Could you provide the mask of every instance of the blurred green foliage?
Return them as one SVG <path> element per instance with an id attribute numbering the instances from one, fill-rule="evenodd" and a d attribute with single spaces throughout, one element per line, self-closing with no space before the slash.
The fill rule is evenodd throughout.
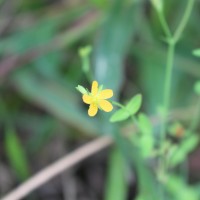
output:
<path id="1" fill-rule="evenodd" d="M 75 88 L 78 85 L 90 85 L 82 69 L 82 64 L 78 52 L 81 46 L 92 45 L 91 59 L 90 61 L 93 78 L 108 88 L 114 89 L 115 99 L 123 103 L 129 100 L 136 94 L 141 93 L 143 98 L 142 111 L 152 115 L 157 115 L 159 106 L 163 103 L 163 86 L 166 63 L 166 44 L 163 38 L 163 34 L 156 12 L 151 5 L 150 1 L 140 0 L 113 0 L 109 1 L 95 0 L 60 1 L 24 0 L 15 1 L 9 0 L 0 2 L 1 11 L 0 28 L 0 120 L 1 139 L 0 155 L 6 158 L 5 162 L 15 173 L 15 183 L 28 178 L 33 168 L 31 156 L 37 157 L 42 150 L 48 145 L 50 141 L 58 135 L 62 135 L 70 141 L 78 141 L 107 133 L 118 138 L 116 150 L 112 151 L 109 160 L 105 197 L 106 200 L 124 200 L 128 195 L 127 167 L 133 175 L 136 171 L 138 188 L 139 186 L 137 200 L 157 199 L 161 198 L 159 187 L 151 170 L 154 164 L 150 163 L 150 170 L 142 159 L 150 154 L 153 142 L 149 136 L 153 131 L 157 131 L 157 126 L 153 128 L 148 118 L 144 113 L 138 116 L 139 125 L 142 130 L 141 139 L 137 141 L 132 138 L 135 149 L 123 143 L 119 136 L 114 135 L 119 126 L 109 122 L 110 115 L 100 115 L 92 119 L 87 116 L 87 112 L 78 93 Z M 196 1 L 190 20 L 176 49 L 171 104 L 171 109 L 192 107 L 197 104 L 192 85 L 200 78 L 199 42 L 200 28 L 199 24 L 200 2 Z M 175 175 L 163 189 L 171 194 L 164 199 L 173 200 L 186 199 L 197 200 L 200 185 L 195 183 L 189 186 L 183 181 L 184 173 L 180 177 Z M 184 10 L 187 0 L 179 1 L 163 0 L 164 11 L 171 29 L 174 30 Z M 188 155 L 198 144 L 199 134 L 192 135 L 181 142 L 179 151 L 173 154 L 177 147 L 176 144 L 170 152 L 174 155 L 171 168 L 185 161 Z M 125 127 L 130 126 L 133 122 L 129 121 L 119 125 Z M 137 144 L 144 146 L 142 152 L 138 149 Z M 195 90 L 199 95 L 199 85 L 196 85 Z M 119 148 L 125 155 L 123 160 Z M 190 120 L 182 122 L 188 125 Z M 189 118 L 185 112 L 185 118 Z M 9 129 L 8 124 L 13 128 Z"/>

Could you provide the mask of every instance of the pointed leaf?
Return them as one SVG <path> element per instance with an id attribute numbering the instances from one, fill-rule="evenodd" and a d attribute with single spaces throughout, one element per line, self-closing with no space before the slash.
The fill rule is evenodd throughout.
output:
<path id="1" fill-rule="evenodd" d="M 8 128 L 6 132 L 6 136 L 5 141 L 7 155 L 10 162 L 15 172 L 17 177 L 21 180 L 22 180 L 26 179 L 29 175 L 29 171 L 28 162 L 25 152 L 25 151 L 16 133 L 13 129 L 9 128 Z"/>
<path id="2" fill-rule="evenodd" d="M 87 94 L 88 93 L 86 89 L 82 86 L 80 85 L 79 84 L 76 88 L 79 92 L 83 94 Z"/>
<path id="3" fill-rule="evenodd" d="M 148 116 L 143 113 L 140 113 L 138 117 L 138 122 L 142 133 L 146 135 L 150 135 L 152 133 L 153 129 L 153 127 L 151 122 L 148 117 Z"/>
<path id="4" fill-rule="evenodd" d="M 126 110 L 122 108 L 122 109 L 117 110 L 111 117 L 110 120 L 110 122 L 116 122 L 123 121 L 127 119 L 128 119 L 128 118 L 130 115 Z"/>
<path id="5" fill-rule="evenodd" d="M 133 114 L 137 113 L 141 106 L 142 100 L 142 96 L 143 95 L 139 94 L 135 96 L 129 101 L 129 102 L 126 106 L 126 108 L 130 114 L 131 115 L 135 115 Z"/>

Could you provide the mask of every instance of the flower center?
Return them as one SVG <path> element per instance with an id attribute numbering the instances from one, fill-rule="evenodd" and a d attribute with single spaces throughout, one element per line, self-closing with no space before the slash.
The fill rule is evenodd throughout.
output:
<path id="1" fill-rule="evenodd" d="M 92 96 L 92 102 L 96 104 L 98 104 L 99 98 L 98 100 L 98 95 L 94 95 L 96 96 Z"/>

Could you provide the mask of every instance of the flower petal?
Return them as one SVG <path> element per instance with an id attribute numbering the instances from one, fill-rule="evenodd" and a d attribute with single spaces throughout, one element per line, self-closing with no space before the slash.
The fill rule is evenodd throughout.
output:
<path id="1" fill-rule="evenodd" d="M 109 112 L 112 111 L 113 107 L 111 103 L 109 101 L 105 100 L 100 100 L 99 105 L 103 111 L 104 110 L 105 112 Z"/>
<path id="2" fill-rule="evenodd" d="M 106 90 L 102 90 L 99 94 L 99 99 L 107 99 L 112 97 L 113 95 L 113 91 L 110 89 L 104 89 Z"/>
<path id="3" fill-rule="evenodd" d="M 98 108 L 96 104 L 92 103 L 92 105 L 91 103 L 88 111 L 88 115 L 92 117 L 96 115 L 98 110 Z"/>
<path id="4" fill-rule="evenodd" d="M 92 100 L 92 97 L 86 94 L 85 93 L 82 97 L 84 103 L 89 104 L 91 104 Z"/>
<path id="5" fill-rule="evenodd" d="M 98 92 L 98 82 L 97 81 L 93 81 L 91 91 L 92 95 L 95 96 Z"/>

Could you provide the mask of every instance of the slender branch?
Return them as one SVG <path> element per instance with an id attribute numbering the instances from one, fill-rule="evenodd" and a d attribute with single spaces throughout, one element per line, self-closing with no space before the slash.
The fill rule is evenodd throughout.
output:
<path id="1" fill-rule="evenodd" d="M 39 172 L 31 178 L 18 187 L 6 196 L 1 199 L 2 200 L 19 200 L 23 198 L 31 192 L 38 188 L 59 174 L 73 166 L 88 157 L 107 147 L 113 143 L 112 139 L 108 137 L 103 137 L 99 138 L 94 140 L 95 141 L 90 142 L 71 153 L 49 166 L 45 168 Z"/>
<path id="2" fill-rule="evenodd" d="M 171 32 L 165 18 L 163 14 L 163 12 L 158 12 L 158 16 L 162 27 L 165 34 L 168 38 L 171 38 L 172 34 L 171 36 Z"/>
<path id="3" fill-rule="evenodd" d="M 169 112 L 170 104 L 170 98 L 172 79 L 173 65 L 174 61 L 175 47 L 187 23 L 191 13 L 193 7 L 194 1 L 195 0 L 188 0 L 188 3 L 182 19 L 180 23 L 173 36 L 170 36 L 168 32 L 168 27 L 166 23 L 166 27 L 164 26 L 163 25 L 163 29 L 166 33 L 167 38 L 168 36 L 168 52 L 167 57 L 166 76 L 164 88 L 164 114 L 163 121 L 161 127 L 161 135 L 162 141 L 164 141 L 166 134 L 166 127 L 167 125 L 166 120 Z M 163 23 L 162 18 L 159 17 L 161 22 L 162 25 Z M 166 22 L 164 19 L 164 23 Z"/>
<path id="4" fill-rule="evenodd" d="M 162 142 L 165 138 L 166 134 L 166 121 L 168 117 L 169 112 L 170 100 L 171 87 L 172 77 L 173 67 L 174 55 L 175 45 L 176 44 L 173 43 L 169 44 L 168 51 L 167 63 L 166 70 L 166 78 L 164 88 L 164 111 L 163 122 L 161 128 L 161 132 Z"/>
<path id="5" fill-rule="evenodd" d="M 185 12 L 181 21 L 179 25 L 174 34 L 174 41 L 177 42 L 179 40 L 182 33 L 183 32 L 186 25 L 188 21 L 192 11 L 195 0 L 188 0 L 188 2 Z"/>

